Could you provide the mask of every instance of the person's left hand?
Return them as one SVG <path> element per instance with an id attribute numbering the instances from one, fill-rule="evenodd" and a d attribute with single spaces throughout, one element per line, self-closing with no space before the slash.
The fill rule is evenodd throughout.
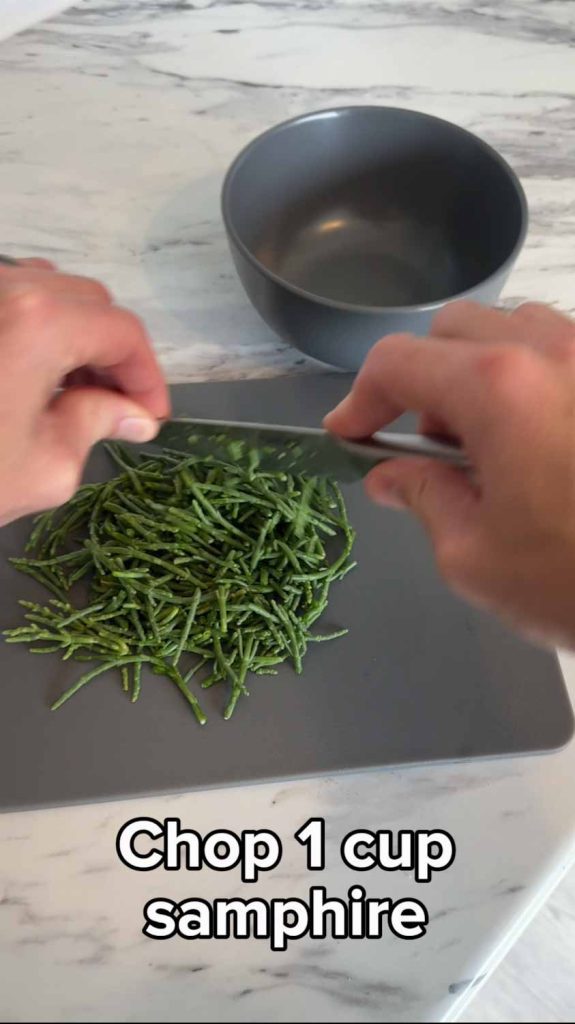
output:
<path id="1" fill-rule="evenodd" d="M 139 319 L 132 313 L 115 305 L 106 288 L 96 280 L 59 272 L 44 260 L 21 260 L 16 266 L 0 265 L 0 405 L 3 415 L 0 431 L 0 525 L 25 514 L 61 504 L 72 496 L 79 484 L 85 461 L 92 446 L 106 437 L 141 442 L 153 439 L 170 408 L 168 391 L 145 330 Z"/>

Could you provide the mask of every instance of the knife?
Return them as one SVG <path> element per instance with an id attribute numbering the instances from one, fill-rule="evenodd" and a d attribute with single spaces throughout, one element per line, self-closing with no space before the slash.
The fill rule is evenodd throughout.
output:
<path id="1" fill-rule="evenodd" d="M 259 454 L 258 468 L 264 471 L 283 471 L 314 476 L 326 475 L 342 482 L 350 482 L 361 479 L 373 466 L 385 460 L 400 456 L 421 456 L 441 460 L 459 468 L 469 468 L 469 462 L 464 452 L 457 446 L 422 435 L 380 432 L 367 439 L 359 441 L 340 438 L 320 428 L 311 428 L 188 418 L 178 418 L 164 422 L 152 444 L 183 453 L 227 461 L 236 461 L 251 448 Z"/>

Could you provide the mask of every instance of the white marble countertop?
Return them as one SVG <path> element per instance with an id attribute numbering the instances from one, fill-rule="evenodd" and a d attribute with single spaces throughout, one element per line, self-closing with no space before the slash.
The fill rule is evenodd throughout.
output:
<path id="1" fill-rule="evenodd" d="M 575 855 L 575 743 L 557 755 L 392 771 L 102 805 L 4 815 L 0 819 L 0 1018 L 21 1021 L 189 1021 L 434 1021 L 454 1018 L 565 871 Z M 258 0 L 88 0 L 65 14 L 0 46 L 0 248 L 7 253 L 47 255 L 71 270 L 97 275 L 147 320 L 170 380 L 188 380 L 319 371 L 269 334 L 244 299 L 228 258 L 219 216 L 218 191 L 225 167 L 241 145 L 263 128 L 290 115 L 336 103 L 382 102 L 417 108 L 459 121 L 497 146 L 520 173 L 532 208 L 529 241 L 506 291 L 510 303 L 530 295 L 573 310 L 575 254 L 573 3 L 512 0 L 504 5 L 432 0 Z M 264 941 L 153 942 L 141 935 L 143 904 L 153 896 L 246 896 L 238 873 L 131 872 L 115 855 L 115 832 L 135 815 L 175 816 L 202 833 L 214 828 L 274 828 L 286 841 L 283 863 L 249 893 L 270 897 L 303 896 L 312 883 L 291 834 L 313 814 L 327 818 L 328 865 L 322 880 L 331 895 L 342 894 L 358 877 L 338 863 L 335 844 L 351 828 L 447 828 L 459 849 L 454 865 L 424 888 L 431 919 L 427 936 L 412 944 L 389 936 L 377 942 L 300 940 L 283 953 L 271 952 Z M 372 872 L 365 882 L 370 896 L 422 896 L 411 875 Z M 575 698 L 575 663 L 564 662 L 571 693 Z"/>

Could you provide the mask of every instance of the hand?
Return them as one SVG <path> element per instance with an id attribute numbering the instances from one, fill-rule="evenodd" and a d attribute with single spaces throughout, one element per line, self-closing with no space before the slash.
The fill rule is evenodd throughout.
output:
<path id="1" fill-rule="evenodd" d="M 15 267 L 0 265 L 0 406 L 3 418 L 0 440 L 0 525 L 33 511 L 61 504 L 71 497 L 80 482 L 83 466 L 92 444 L 106 437 L 142 442 L 154 438 L 159 420 L 170 411 L 167 390 L 143 326 L 135 315 L 114 305 L 106 289 L 96 281 L 57 272 L 50 263 L 40 260 L 23 260 Z"/>
<path id="2" fill-rule="evenodd" d="M 488 607 L 532 636 L 558 644 L 575 645 L 575 323 L 543 305 L 527 303 L 510 314 L 460 301 L 445 308 L 435 317 L 429 339 L 393 335 L 379 342 L 369 354 L 349 394 L 325 420 L 326 428 L 348 438 L 368 436 L 408 409 L 421 414 L 421 431 L 460 440 L 475 469 L 472 474 L 424 458 L 398 458 L 374 468 L 366 480 L 368 494 L 380 504 L 412 510 L 429 532 L 441 572 L 454 589 L 474 603 Z"/>

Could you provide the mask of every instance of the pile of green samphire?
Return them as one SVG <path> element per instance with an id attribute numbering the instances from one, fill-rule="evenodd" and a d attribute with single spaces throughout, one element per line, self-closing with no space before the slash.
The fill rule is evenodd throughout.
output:
<path id="1" fill-rule="evenodd" d="M 257 453 L 230 462 L 172 453 L 134 456 L 115 446 L 109 448 L 122 473 L 107 482 L 84 485 L 67 505 L 37 517 L 26 549 L 29 557 L 12 559 L 17 568 L 33 577 L 55 596 L 43 604 L 21 601 L 27 623 L 4 634 L 8 642 L 27 643 L 33 653 L 63 652 L 63 658 L 96 663 L 51 705 L 56 710 L 84 685 L 111 668 L 120 670 L 123 688 L 135 702 L 139 698 L 143 666 L 175 683 L 202 725 L 207 720 L 189 684 L 196 671 L 203 688 L 227 683 L 224 717 L 231 717 L 239 697 L 247 692 L 247 674 L 277 674 L 277 666 L 290 659 L 299 674 L 308 644 L 344 635 L 345 629 L 323 637 L 311 629 L 327 607 L 330 586 L 353 567 L 350 556 L 354 538 L 338 486 L 325 479 L 259 471 Z"/>

